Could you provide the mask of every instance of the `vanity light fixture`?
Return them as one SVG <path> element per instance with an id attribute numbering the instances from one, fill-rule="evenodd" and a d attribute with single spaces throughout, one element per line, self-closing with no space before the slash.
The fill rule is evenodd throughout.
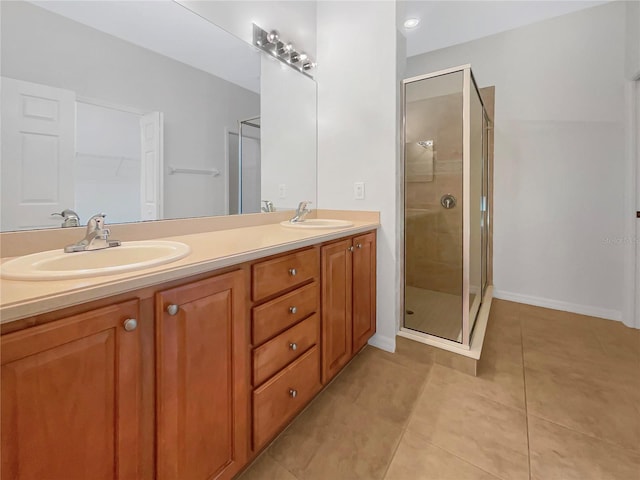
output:
<path id="1" fill-rule="evenodd" d="M 277 30 L 266 31 L 253 23 L 253 42 L 257 47 L 278 59 L 282 62 L 309 77 L 313 78 L 309 71 L 316 67 L 316 63 L 304 52 L 297 51 L 295 47 L 292 43 L 282 41 Z"/>
<path id="2" fill-rule="evenodd" d="M 407 29 L 411 29 L 415 28 L 419 25 L 420 21 L 420 19 L 416 17 L 411 17 L 413 18 L 408 18 L 404 23 L 404 27 Z"/>

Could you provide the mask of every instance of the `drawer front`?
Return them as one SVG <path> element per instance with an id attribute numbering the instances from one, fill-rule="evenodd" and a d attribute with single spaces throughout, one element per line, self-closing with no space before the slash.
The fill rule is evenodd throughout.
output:
<path id="1" fill-rule="evenodd" d="M 253 417 L 254 449 L 258 449 L 274 437 L 286 423 L 306 405 L 321 388 L 320 373 L 319 350 L 317 345 L 303 355 L 297 360 L 253 393 Z"/>
<path id="2" fill-rule="evenodd" d="M 319 256 L 318 249 L 313 248 L 262 262 L 253 265 L 252 272 L 252 297 L 255 302 L 318 277 L 319 273 Z"/>
<path id="3" fill-rule="evenodd" d="M 312 346 L 317 344 L 319 339 L 319 315 L 315 314 L 287 330 L 253 351 L 253 385 L 259 385 L 304 353 Z"/>
<path id="4" fill-rule="evenodd" d="M 253 308 L 252 323 L 252 337 L 253 345 L 257 346 L 313 313 L 317 311 L 318 305 L 318 284 L 315 282 L 310 284 L 257 307 Z"/>

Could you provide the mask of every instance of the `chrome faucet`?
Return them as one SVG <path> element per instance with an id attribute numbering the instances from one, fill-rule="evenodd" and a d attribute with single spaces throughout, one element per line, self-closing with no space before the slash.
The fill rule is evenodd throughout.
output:
<path id="1" fill-rule="evenodd" d="M 266 200 L 262 200 L 262 204 L 263 203 L 266 205 L 261 209 L 263 213 L 274 212 L 276 211 L 272 201 Z"/>
<path id="2" fill-rule="evenodd" d="M 62 217 L 63 221 L 61 225 L 62 228 L 75 227 L 80 226 L 80 222 L 78 214 L 74 211 L 69 209 L 65 209 L 60 213 L 54 213 L 50 216 L 58 216 Z"/>
<path id="3" fill-rule="evenodd" d="M 109 229 L 105 228 L 104 219 L 107 214 L 100 213 L 91 217 L 88 222 L 85 237 L 75 244 L 69 245 L 64 248 L 64 252 L 67 253 L 104 249 L 121 245 L 121 242 L 117 240 L 109 240 L 108 237 L 110 233 Z"/>
<path id="4" fill-rule="evenodd" d="M 306 207 L 313 202 L 309 201 L 303 201 L 299 203 L 299 204 L 294 217 L 290 219 L 290 222 L 293 223 L 304 222 L 305 217 L 312 211 Z"/>

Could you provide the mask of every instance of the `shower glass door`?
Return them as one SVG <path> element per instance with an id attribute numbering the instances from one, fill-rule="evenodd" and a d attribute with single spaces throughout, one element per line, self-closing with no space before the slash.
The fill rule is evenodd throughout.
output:
<path id="1" fill-rule="evenodd" d="M 463 102 L 464 70 L 405 83 L 405 328 L 439 337 L 458 343 L 463 341 L 463 162 Z"/>
<path id="2" fill-rule="evenodd" d="M 489 120 L 469 65 L 404 80 L 404 190 L 405 254 L 404 315 L 403 332 L 457 344 L 469 350 L 475 322 L 481 308 L 487 282 L 488 208 L 488 136 Z"/>

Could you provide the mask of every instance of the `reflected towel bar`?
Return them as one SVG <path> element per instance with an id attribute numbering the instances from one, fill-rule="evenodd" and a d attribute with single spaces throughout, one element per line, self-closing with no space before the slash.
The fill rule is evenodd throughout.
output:
<path id="1" fill-rule="evenodd" d="M 169 174 L 173 175 L 174 174 L 194 174 L 205 175 L 218 176 L 220 175 L 220 171 L 216 169 L 204 169 L 182 168 L 169 166 Z"/>

